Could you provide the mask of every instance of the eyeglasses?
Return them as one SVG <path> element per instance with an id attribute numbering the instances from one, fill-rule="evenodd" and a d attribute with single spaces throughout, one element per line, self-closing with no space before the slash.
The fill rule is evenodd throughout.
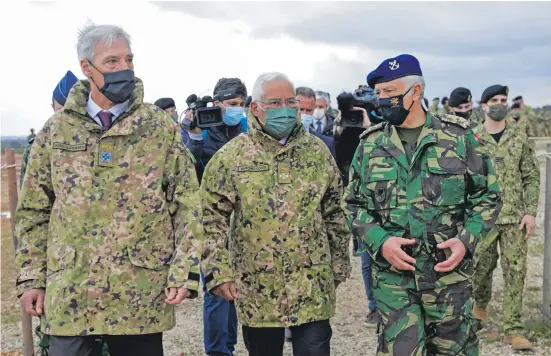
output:
<path id="1" fill-rule="evenodd" d="M 270 99 L 272 100 L 265 101 L 261 101 L 261 103 L 266 105 L 266 106 L 274 108 L 278 108 L 282 107 L 283 103 L 283 101 L 279 99 Z M 285 106 L 288 107 L 294 108 L 298 106 L 298 102 L 297 100 L 293 98 L 294 99 L 289 99 L 285 101 Z"/>

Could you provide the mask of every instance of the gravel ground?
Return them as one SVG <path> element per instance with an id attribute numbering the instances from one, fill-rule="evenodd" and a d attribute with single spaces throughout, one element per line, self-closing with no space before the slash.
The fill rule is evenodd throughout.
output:
<path id="1" fill-rule="evenodd" d="M 338 299 L 337 314 L 332 320 L 333 335 L 332 342 L 332 354 L 338 356 L 374 355 L 376 350 L 375 329 L 368 329 L 363 326 L 367 305 L 361 274 L 360 261 L 359 257 L 352 257 L 353 269 L 351 278 L 339 287 L 337 294 Z M 164 334 L 165 355 L 170 356 L 181 354 L 188 356 L 200 356 L 204 354 L 203 349 L 202 299 L 187 301 L 177 308 L 177 326 L 172 330 Z M 526 288 L 541 288 L 543 281 L 543 253 L 536 253 L 529 257 Z M 1 351 L 17 350 L 21 348 L 20 335 L 20 324 L 13 323 L 2 326 L 1 335 Z M 501 341 L 489 342 L 482 340 L 480 355 L 498 355 L 502 356 L 517 355 L 510 346 L 504 345 Z M 538 228 L 537 235 L 530 240 L 530 245 L 538 246 L 543 243 L 543 193 L 540 200 L 540 212 L 538 218 Z M 534 351 L 522 354 L 531 355 L 551 355 L 551 346 L 543 344 L 543 340 L 536 340 Z M 494 274 L 494 294 L 499 301 L 503 285 L 501 269 L 498 263 L 498 267 Z M 497 313 L 495 323 L 499 324 L 501 317 L 501 308 L 499 302 L 493 301 L 490 307 Z M 238 335 L 237 355 L 242 356 L 247 354 L 243 344 L 241 334 Z M 529 309 L 525 300 L 525 318 L 534 315 L 538 315 L 538 309 Z M 284 355 L 292 355 L 291 347 L 287 343 Z M 536 302 L 542 299 L 540 292 L 534 293 Z M 544 178 L 542 169 L 542 191 L 544 186 Z"/>

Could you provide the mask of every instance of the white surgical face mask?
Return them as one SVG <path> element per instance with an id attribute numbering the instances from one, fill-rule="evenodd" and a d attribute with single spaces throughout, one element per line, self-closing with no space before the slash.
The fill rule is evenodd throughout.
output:
<path id="1" fill-rule="evenodd" d="M 313 116 L 318 120 L 322 120 L 325 115 L 325 110 L 320 108 L 316 108 L 313 113 Z"/>

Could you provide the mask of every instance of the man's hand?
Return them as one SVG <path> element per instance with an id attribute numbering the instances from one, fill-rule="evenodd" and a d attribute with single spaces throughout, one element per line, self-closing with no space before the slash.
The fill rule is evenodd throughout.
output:
<path id="1" fill-rule="evenodd" d="M 229 301 L 231 301 L 239 298 L 236 291 L 235 286 L 233 282 L 226 282 L 214 288 L 212 291 L 213 294 L 220 296 Z"/>
<path id="2" fill-rule="evenodd" d="M 371 123 L 369 119 L 367 111 L 365 109 L 357 107 L 353 107 L 354 110 L 362 111 L 363 121 L 363 128 L 368 130 L 371 125 Z"/>
<path id="3" fill-rule="evenodd" d="M 386 240 L 382 246 L 382 254 L 385 259 L 394 267 L 399 270 L 404 270 L 415 271 L 415 267 L 410 264 L 416 263 L 416 260 L 401 249 L 401 245 L 413 245 L 416 241 L 413 239 L 406 239 L 399 237 L 393 236 Z"/>
<path id="4" fill-rule="evenodd" d="M 462 261 L 466 253 L 466 249 L 464 244 L 457 238 L 451 238 L 442 243 L 438 244 L 437 248 L 441 249 L 450 248 L 452 252 L 451 256 L 447 260 L 437 264 L 434 268 L 435 271 L 440 272 L 448 272 L 456 268 L 458 264 Z"/>
<path id="5" fill-rule="evenodd" d="M 45 293 L 44 289 L 32 289 L 23 293 L 20 299 L 21 304 L 27 313 L 33 316 L 39 316 L 43 314 L 44 299 Z"/>
<path id="6" fill-rule="evenodd" d="M 190 122 L 193 122 L 193 110 L 188 110 L 185 115 L 184 120 L 186 120 Z M 193 128 L 195 129 L 189 130 L 190 133 L 198 134 L 202 134 L 202 132 L 201 128 L 197 127 Z"/>
<path id="7" fill-rule="evenodd" d="M 527 230 L 525 237 L 526 241 L 527 240 L 534 234 L 535 230 L 536 223 L 536 219 L 534 216 L 526 215 L 523 218 L 519 227 L 519 230 L 522 230 L 525 226 Z"/>
<path id="8" fill-rule="evenodd" d="M 171 287 L 173 288 L 165 288 L 165 295 L 166 297 L 165 302 L 168 304 L 172 305 L 176 305 L 180 304 L 183 300 L 190 297 L 191 296 L 191 292 L 187 289 L 182 287 L 181 288 L 177 288 Z"/>
<path id="9" fill-rule="evenodd" d="M 360 111 L 362 112 L 363 120 L 363 127 L 364 129 L 368 129 L 371 125 L 367 111 L 365 109 L 357 107 L 353 107 L 353 110 Z M 339 110 L 336 120 L 335 119 L 336 125 L 336 131 L 339 135 L 343 133 L 344 129 L 344 128 L 341 124 L 341 111 Z"/>

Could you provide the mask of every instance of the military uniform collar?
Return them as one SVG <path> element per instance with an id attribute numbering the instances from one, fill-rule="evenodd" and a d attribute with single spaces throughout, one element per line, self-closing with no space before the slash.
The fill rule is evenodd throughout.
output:
<path id="1" fill-rule="evenodd" d="M 501 145 L 505 142 L 517 134 L 515 134 L 516 129 L 511 123 L 506 121 L 506 125 L 503 134 L 497 143 L 491 134 L 486 131 L 483 124 L 479 125 L 473 129 L 473 132 L 481 139 L 487 143 L 494 145 Z"/>

